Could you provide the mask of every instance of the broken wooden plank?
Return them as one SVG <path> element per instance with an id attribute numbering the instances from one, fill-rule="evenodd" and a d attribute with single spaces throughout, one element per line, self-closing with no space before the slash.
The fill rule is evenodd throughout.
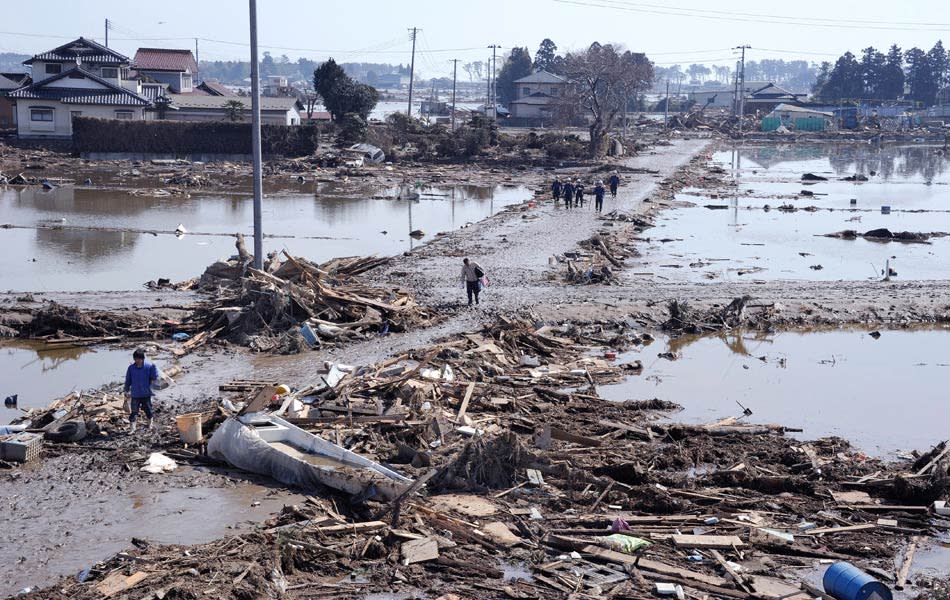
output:
<path id="1" fill-rule="evenodd" d="M 845 508 L 855 510 L 862 510 L 871 512 L 876 511 L 901 512 L 928 512 L 929 506 L 898 505 L 887 505 L 865 504 L 856 504 L 854 505 L 846 505 L 841 508 Z"/>
<path id="2" fill-rule="evenodd" d="M 675 534 L 671 536 L 674 543 L 677 547 L 684 548 L 713 549 L 728 549 L 741 547 L 745 544 L 738 536 L 730 535 L 703 535 L 681 534 Z"/>
<path id="3" fill-rule="evenodd" d="M 633 565 L 642 570 L 668 575 L 681 577 L 685 579 L 719 587 L 725 586 L 729 583 L 723 578 L 711 576 L 680 568 L 662 562 L 626 554 L 592 545 L 584 546 L 582 551 L 593 556 L 610 562 Z"/>
<path id="4" fill-rule="evenodd" d="M 869 504 L 873 501 L 868 493 L 863 491 L 832 491 L 831 494 L 832 498 L 839 504 Z"/>
<path id="5" fill-rule="evenodd" d="M 909 572 L 918 544 L 919 538 L 915 536 L 912 539 L 910 544 L 905 552 L 901 566 L 897 573 L 895 587 L 898 591 L 904 589 Z"/>
<path id="6" fill-rule="evenodd" d="M 401 546 L 402 564 L 406 566 L 420 562 L 439 559 L 438 543 L 436 539 L 432 538 L 425 538 L 418 540 L 411 540 L 404 542 Z"/>
<path id="7" fill-rule="evenodd" d="M 456 416 L 455 422 L 461 424 L 466 412 L 472 395 L 475 387 L 475 382 L 469 383 L 465 393 L 460 407 L 458 412 Z"/>
<path id="8" fill-rule="evenodd" d="M 950 452 L 950 441 L 946 441 L 942 443 L 944 443 L 945 447 L 942 451 L 917 472 L 916 475 L 920 476 L 926 473 L 945 456 Z"/>
<path id="9" fill-rule="evenodd" d="M 601 440 L 575 434 L 566 431 L 552 426 L 550 429 L 552 438 L 558 440 L 570 442 L 589 447 L 598 447 L 602 444 Z"/>
<path id="10" fill-rule="evenodd" d="M 866 523 L 850 526 L 832 527 L 812 529 L 805 532 L 808 535 L 817 535 L 842 533 L 866 530 L 877 528 L 877 524 L 871 523 Z"/>
<path id="11" fill-rule="evenodd" d="M 146 578 L 148 574 L 142 571 L 138 571 L 130 576 L 126 576 L 120 572 L 114 572 L 97 584 L 96 589 L 104 597 L 108 598 L 133 587 Z"/>

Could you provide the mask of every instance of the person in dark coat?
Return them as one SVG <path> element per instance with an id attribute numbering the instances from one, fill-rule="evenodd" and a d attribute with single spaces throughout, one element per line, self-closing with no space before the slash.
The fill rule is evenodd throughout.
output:
<path id="1" fill-rule="evenodd" d="M 602 212 L 603 202 L 606 190 L 605 189 L 602 181 L 598 181 L 594 188 L 595 202 L 595 210 L 598 212 Z"/>
<path id="2" fill-rule="evenodd" d="M 562 186 L 562 194 L 566 204 L 566 208 L 572 208 L 573 199 L 574 195 L 574 186 L 573 181 L 569 180 Z"/>
<path id="3" fill-rule="evenodd" d="M 575 206 L 583 209 L 584 199 L 584 188 L 581 182 L 579 180 L 575 187 Z"/>
<path id="4" fill-rule="evenodd" d="M 609 177 L 609 184 L 610 190 L 612 197 L 616 198 L 617 192 L 619 186 L 620 180 L 618 173 L 616 171 Z"/>
<path id="5" fill-rule="evenodd" d="M 559 179 L 557 177 L 553 183 L 551 187 L 552 194 L 554 202 L 556 203 L 559 201 L 562 189 L 562 185 Z"/>

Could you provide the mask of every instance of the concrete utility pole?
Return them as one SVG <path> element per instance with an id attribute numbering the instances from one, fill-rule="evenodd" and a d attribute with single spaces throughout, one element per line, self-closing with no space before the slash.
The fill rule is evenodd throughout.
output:
<path id="1" fill-rule="evenodd" d="M 667 78 L 666 83 L 666 96 L 665 107 L 664 126 L 665 130 L 669 128 L 669 123 L 668 119 L 670 98 L 669 93 L 669 78 Z"/>
<path id="2" fill-rule="evenodd" d="M 486 96 L 485 110 L 486 118 L 488 115 L 488 108 L 490 104 L 491 98 L 491 72 L 490 68 L 491 64 L 491 59 L 490 56 L 486 63 L 486 77 L 487 81 Z"/>
<path id="3" fill-rule="evenodd" d="M 496 50 L 502 48 L 501 45 L 493 44 L 487 47 L 492 48 L 491 72 L 490 95 L 490 99 L 492 114 L 492 118 L 497 118 L 497 89 L 496 66 Z"/>
<path id="4" fill-rule="evenodd" d="M 107 48 L 109 44 L 108 35 L 109 29 L 110 27 L 109 20 L 107 17 L 105 20 L 104 32 L 105 34 L 105 45 Z"/>
<path id="5" fill-rule="evenodd" d="M 260 104 L 260 87 L 258 53 L 257 20 L 256 0 L 249 0 L 250 30 L 252 127 L 253 183 L 254 268 L 263 269 L 262 195 L 261 127 Z"/>
<path id="6" fill-rule="evenodd" d="M 451 126 L 451 131 L 455 131 L 456 94 L 457 62 L 458 64 L 459 59 L 452 59 L 453 65 L 453 75 L 452 98 Z"/>
<path id="7" fill-rule="evenodd" d="M 195 38 L 195 60 L 197 66 L 199 60 L 198 47 L 198 38 Z"/>
<path id="8" fill-rule="evenodd" d="M 412 50 L 410 72 L 409 94 L 407 114 L 411 118 L 412 106 L 413 85 L 414 73 L 414 61 L 416 41 L 417 33 L 418 29 L 414 27 L 410 31 L 412 42 Z"/>
<path id="9" fill-rule="evenodd" d="M 739 98 L 739 116 L 738 131 L 741 137 L 742 131 L 742 124 L 744 113 L 745 80 L 744 66 L 745 54 L 745 50 L 752 47 L 749 45 L 744 45 L 734 48 L 741 50 L 741 62 Z"/>
<path id="10" fill-rule="evenodd" d="M 739 81 L 740 63 L 737 61 L 735 69 L 733 86 L 734 84 L 734 94 L 732 106 L 733 115 L 738 116 L 739 88 Z"/>

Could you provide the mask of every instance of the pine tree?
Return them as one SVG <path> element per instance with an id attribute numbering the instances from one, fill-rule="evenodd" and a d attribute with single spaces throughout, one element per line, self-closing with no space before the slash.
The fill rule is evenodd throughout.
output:
<path id="1" fill-rule="evenodd" d="M 937 86 L 934 70 L 929 55 L 922 50 L 915 47 L 905 53 L 905 59 L 907 63 L 906 79 L 910 87 L 910 99 L 924 106 L 929 106 L 933 104 L 936 98 Z"/>
<path id="2" fill-rule="evenodd" d="M 515 81 L 532 73 L 532 63 L 530 55 L 527 48 L 514 47 L 511 51 L 508 57 L 497 76 L 496 88 L 499 101 L 503 104 L 507 104 L 517 98 Z"/>
<path id="3" fill-rule="evenodd" d="M 880 74 L 877 88 L 880 99 L 887 100 L 896 100 L 903 96 L 905 80 L 903 68 L 903 54 L 901 48 L 894 43 L 890 48 L 886 57 L 884 66 Z"/>
<path id="4" fill-rule="evenodd" d="M 551 39 L 545 38 L 541 43 L 535 55 L 533 66 L 534 70 L 543 70 L 554 73 L 558 66 L 557 46 Z"/>

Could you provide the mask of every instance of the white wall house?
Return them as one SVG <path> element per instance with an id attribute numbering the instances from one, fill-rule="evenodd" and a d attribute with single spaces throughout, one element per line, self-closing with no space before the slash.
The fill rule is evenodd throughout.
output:
<path id="1" fill-rule="evenodd" d="M 551 105 L 555 99 L 564 94 L 569 84 L 567 79 L 543 70 L 539 70 L 515 81 L 515 87 L 516 99 L 509 103 L 510 116 L 517 118 L 549 118 L 551 110 Z"/>
<path id="2" fill-rule="evenodd" d="M 129 58 L 91 40 L 81 38 L 34 57 L 24 62 L 33 69 L 33 84 L 10 92 L 9 97 L 15 104 L 18 136 L 22 138 L 69 138 L 72 134 L 72 118 L 76 116 L 119 119 L 144 119 L 144 107 L 149 106 L 149 100 L 139 94 L 139 82 L 129 79 Z"/>
<path id="3" fill-rule="evenodd" d="M 195 80 L 197 76 L 198 66 L 190 49 L 138 48 L 132 63 L 133 67 L 139 79 L 147 79 L 160 83 L 166 84 L 171 93 L 188 93 L 193 92 L 197 84 Z"/>
<path id="4" fill-rule="evenodd" d="M 244 96 L 215 96 L 168 94 L 167 98 L 170 102 L 169 109 L 164 112 L 164 120 L 187 121 L 229 121 L 231 114 L 228 105 L 229 101 L 240 103 L 241 107 L 237 112 L 240 117 L 240 121 L 248 123 L 251 121 L 251 98 Z M 303 106 L 296 98 L 286 97 L 260 97 L 261 123 L 273 125 L 300 125 Z"/>

